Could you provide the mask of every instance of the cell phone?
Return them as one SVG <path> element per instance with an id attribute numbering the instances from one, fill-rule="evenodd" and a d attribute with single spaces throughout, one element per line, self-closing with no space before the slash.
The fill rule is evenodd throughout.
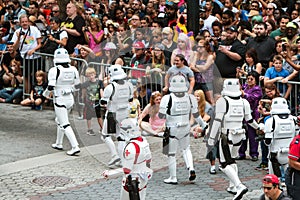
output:
<path id="1" fill-rule="evenodd" d="M 108 29 L 106 28 L 104 28 L 104 34 L 108 34 Z"/>
<path id="2" fill-rule="evenodd" d="M 79 55 L 79 49 L 78 48 L 74 48 L 74 53 L 76 56 Z"/>

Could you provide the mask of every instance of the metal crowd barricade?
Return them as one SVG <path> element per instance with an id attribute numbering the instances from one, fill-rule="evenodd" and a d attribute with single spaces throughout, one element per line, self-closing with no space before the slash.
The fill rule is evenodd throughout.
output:
<path id="1" fill-rule="evenodd" d="M 34 85 L 35 79 L 35 72 L 39 70 L 43 70 L 44 72 L 48 73 L 49 69 L 54 66 L 53 59 L 54 55 L 53 54 L 49 54 L 37 52 L 35 52 L 36 58 L 34 59 L 23 59 L 23 63 L 22 64 L 24 81 L 23 82 L 23 97 L 31 95 L 30 94 L 30 90 L 33 83 Z M 82 71 L 82 69 L 86 68 L 88 65 L 87 61 L 83 59 L 70 57 L 70 58 L 72 62 L 71 64 L 78 68 L 78 71 Z"/>

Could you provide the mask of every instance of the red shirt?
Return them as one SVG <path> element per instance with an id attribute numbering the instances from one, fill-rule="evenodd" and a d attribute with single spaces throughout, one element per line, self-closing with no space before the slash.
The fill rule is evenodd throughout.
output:
<path id="1" fill-rule="evenodd" d="M 299 135 L 295 136 L 290 144 L 288 158 L 296 161 L 300 160 L 300 135 L 298 134 Z"/>

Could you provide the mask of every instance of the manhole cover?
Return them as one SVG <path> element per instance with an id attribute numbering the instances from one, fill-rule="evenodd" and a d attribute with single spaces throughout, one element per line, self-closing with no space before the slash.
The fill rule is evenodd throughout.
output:
<path id="1" fill-rule="evenodd" d="M 73 180 L 71 179 L 66 177 L 60 176 L 45 176 L 41 177 L 38 177 L 32 180 L 32 182 L 38 185 L 43 186 L 63 186 L 71 182 Z"/>

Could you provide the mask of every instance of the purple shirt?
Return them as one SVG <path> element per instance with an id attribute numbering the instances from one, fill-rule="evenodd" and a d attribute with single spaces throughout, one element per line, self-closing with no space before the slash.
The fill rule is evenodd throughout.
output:
<path id="1" fill-rule="evenodd" d="M 251 112 L 253 119 L 257 120 L 259 117 L 259 113 L 257 109 L 259 101 L 262 97 L 263 93 L 262 94 L 262 90 L 260 86 L 256 85 L 253 87 L 252 88 L 248 87 L 248 84 L 244 84 L 242 88 L 243 88 L 244 92 L 244 98 L 249 102 L 250 106 L 252 112 Z"/>

